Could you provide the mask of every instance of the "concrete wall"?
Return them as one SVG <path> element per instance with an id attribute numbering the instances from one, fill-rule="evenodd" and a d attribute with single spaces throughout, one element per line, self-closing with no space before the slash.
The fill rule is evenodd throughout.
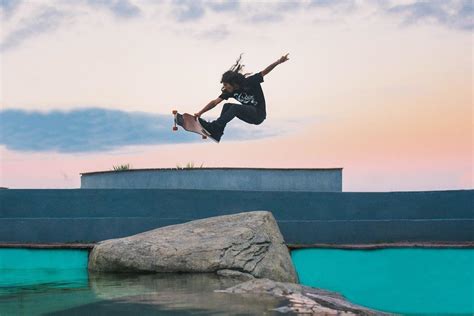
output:
<path id="1" fill-rule="evenodd" d="M 339 192 L 261 192 L 217 190 L 103 189 L 35 189 L 0 190 L 0 242 L 87 242 L 125 236 L 159 227 L 212 216 L 255 210 L 269 210 L 273 213 L 288 244 L 343 243 L 352 244 L 408 241 L 417 242 L 451 242 L 474 241 L 474 219 L 473 208 L 474 190 L 375 193 Z"/>
<path id="2" fill-rule="evenodd" d="M 180 170 L 172 169 L 135 169 L 117 172 L 111 171 L 107 172 L 81 173 L 81 188 L 93 189 L 104 188 L 138 188 L 177 189 L 224 190 L 253 191 L 305 191 L 338 192 L 342 191 L 342 168 L 328 169 L 275 169 L 241 168 L 197 168 Z"/>

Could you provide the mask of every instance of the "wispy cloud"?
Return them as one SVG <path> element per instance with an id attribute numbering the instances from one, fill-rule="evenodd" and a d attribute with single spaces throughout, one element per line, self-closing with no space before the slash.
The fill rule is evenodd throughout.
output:
<path id="1" fill-rule="evenodd" d="M 177 21 L 181 22 L 194 21 L 199 19 L 203 17 L 205 13 L 205 8 L 203 2 L 198 0 L 180 0 L 173 2 L 173 13 Z"/>
<path id="2" fill-rule="evenodd" d="M 108 10 L 113 14 L 118 17 L 124 18 L 128 18 L 140 16 L 141 12 L 140 8 L 132 3 L 128 0 L 87 0 L 87 2 L 90 6 L 95 7 L 104 8 Z"/>
<path id="3" fill-rule="evenodd" d="M 3 15 L 1 16 L 7 18 L 11 16 L 12 14 L 16 9 L 20 3 L 22 1 L 18 0 L 1 0 L 0 3 L 0 13 Z"/>
<path id="4" fill-rule="evenodd" d="M 285 17 L 281 14 L 277 13 L 258 13 L 249 17 L 247 20 L 248 21 L 252 23 L 273 23 L 282 21 Z"/>
<path id="5" fill-rule="evenodd" d="M 383 4 L 381 5 L 385 8 L 385 12 L 388 14 L 399 16 L 403 18 L 401 25 L 404 26 L 415 25 L 426 21 L 433 22 L 452 28 L 462 30 L 469 31 L 473 30 L 474 22 L 474 2 L 470 0 L 454 1 L 436 0 L 430 1 L 417 1 L 413 3 L 396 5 L 389 7 Z"/>
<path id="6" fill-rule="evenodd" d="M 219 1 L 213 0 L 176 0 L 170 2 L 172 9 L 173 14 L 175 18 L 179 22 L 186 22 L 195 21 L 199 20 L 204 17 L 207 11 L 210 10 L 218 13 L 222 13 L 235 12 L 240 10 L 240 1 L 236 0 Z"/>
<path id="7" fill-rule="evenodd" d="M 23 42 L 40 34 L 51 32 L 63 26 L 64 17 L 78 17 L 77 22 L 81 19 L 80 15 L 85 16 L 83 11 L 106 11 L 118 18 L 116 23 L 133 18 L 150 19 L 155 17 L 154 13 L 158 5 L 160 11 L 165 11 L 164 17 L 169 19 L 159 21 L 172 26 L 182 27 L 185 22 L 193 25 L 201 21 L 209 13 L 221 15 L 227 15 L 225 25 L 229 26 L 236 22 L 241 23 L 259 24 L 270 23 L 283 23 L 297 13 L 302 13 L 309 16 L 317 15 L 319 11 L 329 12 L 331 19 L 335 21 L 349 14 L 355 13 L 359 7 L 372 7 L 376 15 L 387 15 L 395 17 L 401 21 L 400 27 L 413 26 L 425 23 L 434 23 L 454 30 L 467 31 L 472 31 L 474 24 L 473 20 L 474 0 L 432 0 L 428 1 L 416 0 L 408 4 L 396 4 L 392 1 L 376 0 L 366 0 L 366 2 L 357 2 L 353 0 L 301 0 L 266 2 L 255 1 L 253 2 L 232 0 L 228 1 L 206 0 L 144 1 L 118 0 L 84 0 L 71 2 L 64 0 L 51 1 L 50 4 L 34 3 L 37 10 L 28 10 L 31 3 L 18 0 L 0 0 L 0 6 L 2 17 L 9 21 L 15 21 L 5 29 L 0 47 L 2 51 L 15 47 Z M 215 34 L 202 34 L 203 38 L 219 41 L 228 38 L 229 30 L 222 30 Z M 19 19 L 8 19 L 13 15 L 22 15 L 24 11 L 29 16 Z M 194 36 L 194 32 L 190 32 L 189 36 Z"/>
<path id="8" fill-rule="evenodd" d="M 71 111 L 61 111 L 57 110 L 45 112 L 11 109 L 0 111 L 0 144 L 4 145 L 11 150 L 32 152 L 53 151 L 68 153 L 109 151 L 126 145 L 152 145 L 185 143 L 202 141 L 197 134 L 180 131 L 172 132 L 173 120 L 172 115 L 164 115 L 141 112 L 129 112 L 99 108 L 88 107 L 75 109 Z M 295 130 L 289 125 L 302 126 L 300 123 L 288 122 L 288 129 L 283 128 L 285 124 L 278 125 L 263 123 L 259 125 L 253 125 L 242 122 L 235 118 L 226 128 L 222 141 L 252 140 L 261 138 L 277 136 Z"/>
<path id="9" fill-rule="evenodd" d="M 208 0 L 207 2 L 206 0 L 206 5 L 212 10 L 218 12 L 237 11 L 240 7 L 240 1 L 238 0 L 228 0 L 222 1 L 212 0 Z"/>
<path id="10" fill-rule="evenodd" d="M 56 8 L 47 7 L 42 9 L 38 14 L 26 20 L 26 18 L 20 26 L 6 36 L 3 40 L 0 45 L 0 51 L 4 51 L 14 47 L 20 44 L 27 39 L 35 36 L 39 34 L 47 32 L 58 28 L 61 22 L 64 18 L 65 14 L 55 9 Z"/>
<path id="11" fill-rule="evenodd" d="M 84 6 L 94 9 L 104 9 L 111 13 L 116 17 L 126 19 L 140 16 L 141 12 L 140 8 L 133 4 L 128 0 L 84 0 L 84 2 L 75 2 L 57 1 L 56 4 L 48 5 L 35 4 L 36 10 L 32 10 L 30 14 L 20 19 L 18 23 L 11 28 L 11 30 L 5 33 L 0 44 L 0 51 L 6 51 L 19 45 L 25 41 L 38 35 L 52 32 L 64 26 L 63 22 L 69 18 L 74 17 L 82 12 L 77 9 Z M 7 17 L 12 15 L 21 2 L 18 0 L 0 0 L 0 7 Z"/>
<path id="12" fill-rule="evenodd" d="M 220 41 L 224 39 L 230 35 L 230 31 L 228 29 L 226 25 L 222 24 L 207 30 L 197 33 L 197 37 L 213 41 Z"/>
<path id="13" fill-rule="evenodd" d="M 21 2 L 20 0 L 1 0 L 0 3 L 0 10 L 2 15 L 7 18 L 12 15 L 12 14 Z"/>
<path id="14" fill-rule="evenodd" d="M 309 7 L 318 8 L 335 8 L 340 10 L 344 10 L 355 9 L 356 5 L 355 0 L 311 0 L 309 3 Z"/>

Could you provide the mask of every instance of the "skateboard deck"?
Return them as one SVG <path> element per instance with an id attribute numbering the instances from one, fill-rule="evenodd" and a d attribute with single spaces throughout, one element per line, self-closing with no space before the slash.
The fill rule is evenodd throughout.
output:
<path id="1" fill-rule="evenodd" d="M 184 130 L 195 133 L 201 135 L 203 139 L 209 138 L 216 142 L 219 142 L 213 138 L 202 126 L 197 118 L 193 115 L 186 113 L 181 114 L 176 111 L 178 110 L 173 110 L 174 122 L 173 131 L 177 131 L 178 129 L 177 125 L 181 126 Z"/>

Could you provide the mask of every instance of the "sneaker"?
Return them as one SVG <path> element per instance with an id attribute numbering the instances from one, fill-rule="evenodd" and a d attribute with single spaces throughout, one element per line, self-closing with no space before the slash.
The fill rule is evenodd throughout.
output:
<path id="1" fill-rule="evenodd" d="M 199 117 L 198 116 L 198 120 L 201 125 L 204 129 L 206 133 L 211 134 L 210 127 L 210 123 L 206 121 Z"/>
<path id="2" fill-rule="evenodd" d="M 215 132 L 211 133 L 211 137 L 215 139 L 218 143 L 219 142 L 223 134 L 222 132 L 214 131 Z"/>
<path id="3" fill-rule="evenodd" d="M 208 122 L 204 120 L 199 117 L 199 121 L 202 126 L 207 133 L 214 139 L 218 142 L 219 142 L 223 134 L 223 129 L 218 127 L 218 125 L 213 122 Z"/>
<path id="4" fill-rule="evenodd" d="M 214 121 L 210 123 L 211 127 L 211 132 L 214 138 L 218 141 L 220 141 L 221 137 L 222 137 L 223 133 L 225 127 L 223 127 L 215 121 Z"/>

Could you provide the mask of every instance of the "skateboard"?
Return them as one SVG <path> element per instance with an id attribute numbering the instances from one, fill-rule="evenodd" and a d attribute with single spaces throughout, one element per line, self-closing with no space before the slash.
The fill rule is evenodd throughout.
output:
<path id="1" fill-rule="evenodd" d="M 174 116 L 174 122 L 173 131 L 177 131 L 178 129 L 177 125 L 181 126 L 184 130 L 196 133 L 202 136 L 203 139 L 207 139 L 208 137 L 214 141 L 217 142 L 202 126 L 199 122 L 198 118 L 193 115 L 186 113 L 180 114 L 177 110 L 173 110 L 172 112 Z"/>

